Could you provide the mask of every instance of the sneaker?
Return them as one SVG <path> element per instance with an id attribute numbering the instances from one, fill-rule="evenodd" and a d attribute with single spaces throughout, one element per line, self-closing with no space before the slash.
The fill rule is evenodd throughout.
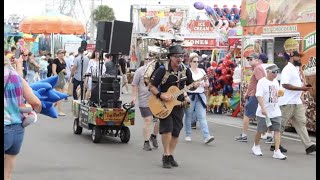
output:
<path id="1" fill-rule="evenodd" d="M 147 151 L 151 151 L 152 150 L 150 144 L 149 140 L 148 142 L 145 142 L 143 148 L 143 150 Z"/>
<path id="2" fill-rule="evenodd" d="M 268 136 L 268 134 L 267 133 L 263 134 L 265 135 L 261 134 L 261 139 L 266 140 L 267 140 Z"/>
<path id="3" fill-rule="evenodd" d="M 192 123 L 191 122 L 191 127 L 192 129 L 196 129 L 196 122 Z"/>
<path id="4" fill-rule="evenodd" d="M 273 158 L 281 160 L 285 160 L 287 157 L 281 153 L 280 149 L 277 150 L 279 151 L 274 151 Z"/>
<path id="5" fill-rule="evenodd" d="M 171 164 L 170 161 L 169 156 L 165 155 L 164 154 L 162 158 L 163 168 L 171 168 Z"/>
<path id="6" fill-rule="evenodd" d="M 262 156 L 262 154 L 261 150 L 260 145 L 255 146 L 255 144 L 252 148 L 252 151 L 254 155 L 258 156 Z"/>
<path id="7" fill-rule="evenodd" d="M 185 141 L 190 142 L 192 141 L 190 136 L 186 136 L 185 139 Z"/>
<path id="8" fill-rule="evenodd" d="M 270 137 L 268 137 L 265 142 L 267 144 L 274 144 L 274 138 Z"/>
<path id="9" fill-rule="evenodd" d="M 315 151 L 316 151 L 316 145 L 314 144 L 312 145 L 306 149 L 306 154 L 309 154 Z"/>
<path id="10" fill-rule="evenodd" d="M 151 142 L 154 148 L 158 148 L 158 144 L 157 139 L 155 135 L 151 134 L 150 139 Z"/>
<path id="11" fill-rule="evenodd" d="M 171 155 L 168 156 L 169 160 L 169 161 L 172 167 L 178 167 L 178 163 L 175 161 L 173 156 Z"/>
<path id="12" fill-rule="evenodd" d="M 211 142 L 215 139 L 214 136 L 211 136 L 207 137 L 204 141 L 205 144 L 207 144 Z"/>
<path id="13" fill-rule="evenodd" d="M 287 151 L 287 149 L 286 149 L 280 145 L 279 148 L 282 153 L 286 153 Z M 274 151 L 275 150 L 275 146 L 273 144 L 272 146 L 271 144 L 270 151 Z"/>
<path id="14" fill-rule="evenodd" d="M 242 136 L 242 134 L 240 134 L 240 136 L 234 138 L 235 141 L 243 142 L 247 142 L 247 136 Z"/>

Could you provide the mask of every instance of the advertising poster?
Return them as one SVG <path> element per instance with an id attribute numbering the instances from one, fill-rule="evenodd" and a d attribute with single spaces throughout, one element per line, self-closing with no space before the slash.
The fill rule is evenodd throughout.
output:
<path id="1" fill-rule="evenodd" d="M 242 0 L 241 11 L 241 25 L 244 26 L 267 25 L 284 24 L 297 23 L 316 22 L 316 0 Z"/>
<path id="2" fill-rule="evenodd" d="M 188 7 L 170 6 L 149 6 L 145 8 L 138 6 L 134 6 L 132 11 L 132 21 L 137 23 L 135 24 L 133 29 L 134 33 L 140 33 L 161 32 L 159 31 L 165 32 L 180 33 L 182 27 L 186 26 L 188 11 Z"/>

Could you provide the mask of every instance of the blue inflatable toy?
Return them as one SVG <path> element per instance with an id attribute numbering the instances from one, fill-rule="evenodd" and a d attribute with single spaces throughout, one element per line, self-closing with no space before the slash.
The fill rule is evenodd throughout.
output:
<path id="1" fill-rule="evenodd" d="M 40 113 L 41 114 L 46 115 L 53 118 L 57 118 L 58 114 L 56 110 L 52 104 L 63 99 L 67 98 L 69 95 L 59 92 L 55 90 L 54 89 L 58 81 L 58 76 L 53 76 L 46 79 L 38 81 L 34 83 L 30 84 L 30 86 L 33 90 L 34 94 L 39 98 L 42 104 L 42 109 Z"/>

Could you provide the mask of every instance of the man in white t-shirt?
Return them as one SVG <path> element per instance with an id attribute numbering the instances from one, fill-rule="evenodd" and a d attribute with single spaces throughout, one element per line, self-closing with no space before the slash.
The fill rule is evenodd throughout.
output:
<path id="1" fill-rule="evenodd" d="M 258 122 L 257 126 L 257 130 L 255 138 L 255 142 L 252 148 L 252 152 L 257 156 L 262 156 L 261 148 L 259 144 L 262 133 L 266 132 L 268 128 L 272 131 L 274 131 L 275 147 L 273 158 L 282 160 L 286 159 L 286 156 L 282 154 L 279 148 L 280 144 L 280 137 L 281 117 L 281 113 L 280 108 L 278 104 L 278 99 L 279 83 L 276 79 L 277 75 L 280 70 L 277 65 L 273 65 L 266 68 L 267 76 L 262 78 L 258 82 L 255 96 L 256 95 L 258 102 L 258 107 L 256 113 L 257 120 Z"/>
<path id="2" fill-rule="evenodd" d="M 311 142 L 306 126 L 306 118 L 305 114 L 306 112 L 305 107 L 302 102 L 301 97 L 302 91 L 307 91 L 312 89 L 312 87 L 309 87 L 303 84 L 303 80 L 302 75 L 300 71 L 301 61 L 301 55 L 295 50 L 291 55 L 288 63 L 282 71 L 281 80 L 281 86 L 285 89 L 284 94 L 280 99 L 279 97 L 279 103 L 282 114 L 281 130 L 283 132 L 287 124 L 290 119 L 292 120 L 292 124 L 299 136 L 306 149 L 306 155 L 316 151 L 316 145 Z"/>

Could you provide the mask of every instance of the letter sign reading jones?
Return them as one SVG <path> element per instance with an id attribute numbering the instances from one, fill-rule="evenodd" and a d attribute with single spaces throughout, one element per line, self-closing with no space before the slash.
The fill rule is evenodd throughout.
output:
<path id="1" fill-rule="evenodd" d="M 214 39 L 193 39 L 185 38 L 185 40 L 193 44 L 193 46 L 206 46 L 210 47 L 212 46 L 216 46 L 216 40 Z"/>
<path id="2" fill-rule="evenodd" d="M 311 48 L 316 46 L 316 32 L 313 32 L 304 37 L 303 44 L 304 44 L 303 47 L 303 51 L 305 51 Z"/>

